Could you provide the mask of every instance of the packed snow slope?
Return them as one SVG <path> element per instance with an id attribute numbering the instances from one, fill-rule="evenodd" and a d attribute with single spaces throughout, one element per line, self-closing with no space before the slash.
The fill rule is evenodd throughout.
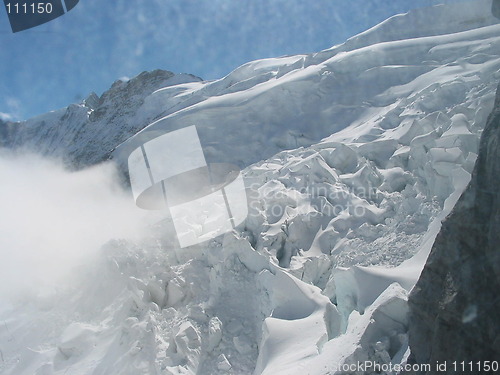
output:
<path id="1" fill-rule="evenodd" d="M 20 123 L 2 123 L 0 143 L 11 149 L 34 149 L 41 154 L 60 157 L 74 167 L 91 165 L 111 157 L 122 166 L 128 152 L 150 138 L 184 126 L 196 124 L 207 161 L 231 162 L 241 166 L 247 186 L 250 212 L 244 224 L 236 231 L 198 247 L 179 249 L 168 217 L 148 229 L 141 240 L 110 239 L 96 257 L 75 271 L 74 279 L 54 286 L 54 292 L 37 295 L 37 291 L 0 313 L 0 373 L 8 375 L 57 374 L 270 374 L 274 375 L 356 373 L 341 366 L 371 361 L 384 365 L 404 363 L 407 353 L 407 293 L 417 280 L 440 225 L 466 187 L 477 156 L 479 137 L 493 105 L 496 83 L 500 78 L 500 26 L 490 14 L 491 1 L 483 0 L 468 3 L 436 7 L 398 15 L 340 45 L 318 53 L 248 62 L 220 80 L 205 83 L 195 77 L 158 71 L 141 75 L 128 82 L 119 81 L 102 97 L 90 96 L 85 102 Z"/>

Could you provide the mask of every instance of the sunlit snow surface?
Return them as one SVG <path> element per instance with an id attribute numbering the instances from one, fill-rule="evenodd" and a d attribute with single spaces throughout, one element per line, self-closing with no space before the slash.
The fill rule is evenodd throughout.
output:
<path id="1" fill-rule="evenodd" d="M 0 317 L 0 373 L 11 375 L 54 374 L 299 374 L 332 375 L 342 364 L 368 361 L 401 363 L 407 348 L 406 295 L 416 281 L 443 218 L 449 213 L 468 181 L 477 155 L 478 139 L 492 106 L 500 68 L 500 25 L 491 25 L 487 1 L 480 1 L 472 8 L 439 8 L 396 17 L 341 45 L 314 55 L 295 56 L 250 62 L 219 81 L 186 83 L 165 88 L 145 98 L 141 111 L 161 112 L 168 106 L 168 113 L 144 131 L 161 132 L 196 123 L 201 139 L 208 144 L 207 161 L 229 161 L 242 166 L 250 200 L 250 213 L 242 229 L 194 249 L 176 248 L 170 223 L 164 221 L 149 227 L 139 240 L 114 239 L 105 244 L 97 256 L 76 270 L 73 278 L 42 294 L 35 286 L 30 296 L 24 289 Z M 414 31 L 405 28 L 406 23 L 435 26 Z M 133 148 L 133 140 L 123 144 L 120 149 Z"/>

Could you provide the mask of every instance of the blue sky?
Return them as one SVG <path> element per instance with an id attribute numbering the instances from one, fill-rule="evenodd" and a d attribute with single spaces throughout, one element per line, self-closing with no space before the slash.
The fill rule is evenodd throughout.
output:
<path id="1" fill-rule="evenodd" d="M 245 62 L 261 58 L 313 52 L 331 47 L 395 14 L 414 8 L 455 1 L 447 0 L 201 0 L 82 0 L 74 9 L 58 19 L 30 30 L 12 34 L 4 8 L 0 10 L 0 113 L 7 114 L 14 119 L 24 119 L 80 101 L 92 91 L 101 94 L 118 78 L 134 76 L 145 70 L 164 69 L 179 73 L 190 73 L 208 80 L 220 78 Z"/>

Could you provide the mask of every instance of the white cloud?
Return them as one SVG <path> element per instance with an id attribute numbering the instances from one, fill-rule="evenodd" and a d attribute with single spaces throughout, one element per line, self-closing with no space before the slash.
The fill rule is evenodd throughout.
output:
<path id="1" fill-rule="evenodd" d="M 54 286 L 77 266 L 87 261 L 96 255 L 103 244 L 114 238 L 128 238 L 139 235 L 144 225 L 145 213 L 134 206 L 132 197 L 118 185 L 115 168 L 110 164 L 103 165 L 77 172 L 70 172 L 64 169 L 60 163 L 33 155 L 14 155 L 0 149 L 0 295 L 16 294 L 27 289 Z"/>

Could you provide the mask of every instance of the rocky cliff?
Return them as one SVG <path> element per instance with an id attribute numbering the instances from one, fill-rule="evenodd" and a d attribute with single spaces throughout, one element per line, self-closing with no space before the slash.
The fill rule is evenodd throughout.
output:
<path id="1" fill-rule="evenodd" d="M 500 84 L 497 91 L 494 109 L 490 115 L 481 138 L 478 160 L 469 186 L 460 199 L 452 213 L 443 224 L 421 276 L 409 299 L 411 319 L 410 344 L 413 356 L 418 363 L 431 364 L 447 362 L 447 373 L 456 373 L 452 362 L 474 361 L 472 372 L 468 364 L 465 373 L 488 373 L 485 369 L 478 365 L 476 361 L 492 361 L 500 359 L 500 298 L 498 294 L 500 287 L 500 192 L 498 188 L 500 184 Z"/>
<path id="2" fill-rule="evenodd" d="M 136 77 L 127 81 L 117 80 L 112 87 L 100 96 L 92 93 L 82 102 L 20 122 L 4 122 L 0 120 L 0 146 L 11 148 L 25 148 L 47 156 L 62 158 L 70 167 L 79 168 L 99 163 L 109 158 L 113 148 L 158 118 L 170 113 L 167 105 L 160 106 L 155 102 L 151 103 L 151 97 L 157 90 L 179 85 L 200 82 L 201 78 L 186 74 L 176 74 L 163 70 L 156 70 L 149 72 L 143 72 Z M 162 100 L 166 100 L 170 97 L 166 95 Z"/>

